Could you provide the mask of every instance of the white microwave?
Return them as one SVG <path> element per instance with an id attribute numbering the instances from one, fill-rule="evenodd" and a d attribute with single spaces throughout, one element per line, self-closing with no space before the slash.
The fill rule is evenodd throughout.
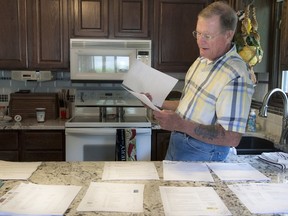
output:
<path id="1" fill-rule="evenodd" d="M 100 81 L 122 81 L 124 76 L 128 71 L 130 66 L 138 59 L 151 67 L 151 40 L 125 40 L 103 39 L 70 39 L 70 75 L 72 81 L 87 81 L 91 80 Z"/>

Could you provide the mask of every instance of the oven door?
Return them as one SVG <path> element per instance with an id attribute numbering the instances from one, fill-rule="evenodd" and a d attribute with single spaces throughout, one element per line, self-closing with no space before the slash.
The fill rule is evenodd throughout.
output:
<path id="1" fill-rule="evenodd" d="M 66 138 L 66 161 L 115 161 L 116 130 L 116 128 L 65 128 Z M 151 161 L 151 128 L 136 128 L 136 142 L 137 160 Z"/>

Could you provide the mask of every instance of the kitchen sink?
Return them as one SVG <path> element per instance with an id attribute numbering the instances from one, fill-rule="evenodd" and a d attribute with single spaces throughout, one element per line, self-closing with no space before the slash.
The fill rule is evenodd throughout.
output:
<path id="1" fill-rule="evenodd" d="M 241 140 L 239 144 L 236 148 L 237 150 L 237 154 L 260 154 L 263 152 L 272 152 L 279 151 L 279 149 L 275 148 L 273 142 L 263 138 L 249 136 L 245 136 L 241 138 Z"/>

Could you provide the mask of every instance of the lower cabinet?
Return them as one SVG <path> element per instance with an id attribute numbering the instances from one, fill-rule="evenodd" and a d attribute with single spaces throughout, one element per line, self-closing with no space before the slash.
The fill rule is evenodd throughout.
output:
<path id="1" fill-rule="evenodd" d="M 20 157 L 19 150 L 19 135 L 17 130 L 3 130 L 1 131 L 0 132 L 0 160 L 15 161 L 19 161 Z"/>
<path id="2" fill-rule="evenodd" d="M 162 130 L 154 129 L 156 130 L 152 130 L 152 143 L 151 156 L 151 160 L 154 161 L 161 161 L 165 159 L 165 157 L 169 144 L 170 136 L 171 132 L 170 131 Z"/>
<path id="3" fill-rule="evenodd" d="M 0 138 L 1 142 L 0 147 L 0 160 L 17 161 L 65 161 L 65 134 L 64 130 L 2 130 L 0 133 Z"/>
<path id="4" fill-rule="evenodd" d="M 20 154 L 21 161 L 65 161 L 65 135 L 64 130 L 21 130 L 19 135 L 21 146 L 21 156 Z"/>

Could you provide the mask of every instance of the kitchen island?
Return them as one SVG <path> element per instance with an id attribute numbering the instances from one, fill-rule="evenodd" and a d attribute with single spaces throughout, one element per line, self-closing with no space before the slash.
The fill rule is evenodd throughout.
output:
<path id="1" fill-rule="evenodd" d="M 197 187 L 202 186 L 213 187 L 232 214 L 236 216 L 243 215 L 253 215 L 249 211 L 232 192 L 226 185 L 233 183 L 226 183 L 222 181 L 212 172 L 215 182 L 169 181 L 164 181 L 163 178 L 162 162 L 154 162 L 159 175 L 160 180 L 116 181 L 111 181 L 119 183 L 121 182 L 145 184 L 144 195 L 144 212 L 139 214 L 132 213 L 90 212 L 77 212 L 76 210 L 80 202 L 84 196 L 89 185 L 92 181 L 102 182 L 102 175 L 104 164 L 104 162 L 42 162 L 42 164 L 32 175 L 27 181 L 36 184 L 71 185 L 83 186 L 82 188 L 67 210 L 65 215 L 75 216 L 94 215 L 143 215 L 149 215 L 153 216 L 164 215 L 164 211 L 160 195 L 159 186 L 193 186 Z M 271 182 L 275 183 L 279 182 L 280 169 L 257 160 L 257 156 L 253 155 L 238 155 L 240 156 L 230 155 L 226 162 L 243 162 L 248 163 L 268 177 L 271 178 Z M 0 189 L 0 196 L 4 195 L 8 191 L 21 182 L 28 182 L 26 181 L 14 181 L 4 181 L 4 185 Z"/>

